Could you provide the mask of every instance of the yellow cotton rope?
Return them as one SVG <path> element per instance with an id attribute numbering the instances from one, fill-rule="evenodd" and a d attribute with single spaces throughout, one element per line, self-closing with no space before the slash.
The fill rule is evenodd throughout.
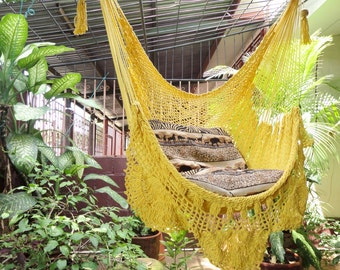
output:
<path id="1" fill-rule="evenodd" d="M 75 28 L 73 33 L 75 34 L 73 35 L 81 35 L 85 34 L 88 29 L 87 21 L 86 2 L 85 0 L 79 0 L 77 4 L 77 14 L 74 19 Z"/>
<path id="2" fill-rule="evenodd" d="M 301 40 L 302 44 L 309 44 L 311 43 L 311 39 L 309 33 L 309 28 L 308 21 L 307 17 L 309 13 L 308 14 L 308 10 L 305 9 L 301 11 Z"/>
<path id="3" fill-rule="evenodd" d="M 274 123 L 260 122 L 254 107 L 254 100 L 258 106 L 269 103 L 261 101 L 267 96 L 271 99 L 273 93 L 279 93 L 283 87 L 300 87 L 301 76 L 296 71 L 299 66 L 298 58 L 300 41 L 296 43 L 295 27 L 300 25 L 299 0 L 292 0 L 279 21 L 269 30 L 261 44 L 241 69 L 229 80 L 216 90 L 200 95 L 191 94 L 180 90 L 170 84 L 161 76 L 148 57 L 120 7 L 117 0 L 100 0 L 107 33 L 130 130 L 130 140 L 127 152 L 127 166 L 125 179 L 126 191 L 130 205 L 149 227 L 165 232 L 184 228 L 193 234 L 202 250 L 212 263 L 224 270 L 247 270 L 258 269 L 266 246 L 269 234 L 274 231 L 298 228 L 302 223 L 308 193 L 304 171 L 303 146 L 310 144 L 303 126 L 299 108 L 292 108 Z M 250 169 L 279 169 L 284 171 L 282 176 L 274 186 L 266 191 L 255 195 L 242 197 L 224 197 L 202 188 L 183 177 L 169 161 L 163 152 L 149 124 L 150 118 L 178 124 L 206 127 L 221 127 L 229 131 L 237 147 L 245 158 Z"/>

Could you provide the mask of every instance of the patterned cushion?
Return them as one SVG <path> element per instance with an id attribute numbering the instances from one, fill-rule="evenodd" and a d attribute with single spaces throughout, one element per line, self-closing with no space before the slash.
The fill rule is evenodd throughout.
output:
<path id="1" fill-rule="evenodd" d="M 246 164 L 239 151 L 234 145 L 230 136 L 227 132 L 220 128 L 203 128 L 191 126 L 186 126 L 153 120 L 149 122 L 165 154 L 174 165 L 179 172 L 188 171 L 193 169 L 217 167 L 236 169 L 245 169 Z"/>
<path id="2" fill-rule="evenodd" d="M 245 161 L 240 153 L 233 143 L 231 137 L 227 132 L 220 128 L 204 128 L 192 126 L 185 126 L 151 119 L 150 124 L 161 146 L 163 151 L 170 161 L 181 174 L 189 180 L 198 185 L 208 190 L 224 196 L 246 196 L 262 192 L 273 186 L 282 175 L 283 172 L 279 170 L 248 170 Z"/>
<path id="3" fill-rule="evenodd" d="M 273 186 L 282 175 L 284 171 L 278 170 L 232 170 L 217 168 L 207 169 L 199 170 L 197 173 L 191 174 L 186 173 L 185 177 L 200 186 L 206 189 L 224 196 L 228 196 L 232 197 L 237 196 L 247 196 L 262 192 Z"/>

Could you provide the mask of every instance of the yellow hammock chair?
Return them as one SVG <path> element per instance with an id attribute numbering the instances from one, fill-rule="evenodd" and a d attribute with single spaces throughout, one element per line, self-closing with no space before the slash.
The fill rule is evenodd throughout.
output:
<path id="1" fill-rule="evenodd" d="M 258 268 L 262 259 L 270 232 L 300 227 L 304 213 L 307 196 L 307 189 L 303 166 L 304 162 L 303 148 L 310 141 L 304 130 L 299 109 L 294 108 L 271 121 L 261 119 L 261 115 L 269 111 L 268 107 L 261 111 L 261 100 L 273 100 L 265 97 L 280 91 L 284 85 L 291 87 L 300 87 L 303 83 L 296 75 L 296 68 L 301 68 L 299 64 L 299 49 L 301 37 L 295 33 L 301 26 L 298 0 L 292 0 L 281 17 L 270 29 L 259 47 L 241 69 L 221 87 L 204 94 L 193 94 L 182 91 L 171 85 L 160 75 L 147 56 L 119 6 L 117 0 L 101 0 L 101 5 L 130 131 L 130 140 L 127 152 L 126 186 L 128 199 L 131 206 L 147 225 L 163 232 L 181 229 L 189 230 L 197 240 L 205 255 L 214 264 L 223 269 L 245 270 Z M 283 174 L 271 188 L 253 195 L 232 197 L 219 195 L 190 181 L 177 170 L 165 155 L 149 121 L 154 119 L 173 124 L 206 128 L 220 127 L 226 130 L 241 153 L 249 169 L 271 169 L 282 170 Z"/>

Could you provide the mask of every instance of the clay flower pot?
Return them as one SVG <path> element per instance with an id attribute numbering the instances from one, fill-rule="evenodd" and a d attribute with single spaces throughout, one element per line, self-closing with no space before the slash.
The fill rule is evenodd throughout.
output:
<path id="1" fill-rule="evenodd" d="M 139 245 L 146 255 L 150 258 L 156 259 L 158 260 L 160 259 L 159 255 L 161 252 L 161 246 L 160 241 L 162 236 L 162 232 L 156 231 L 155 234 L 150 235 L 133 237 L 132 242 L 134 244 Z"/>

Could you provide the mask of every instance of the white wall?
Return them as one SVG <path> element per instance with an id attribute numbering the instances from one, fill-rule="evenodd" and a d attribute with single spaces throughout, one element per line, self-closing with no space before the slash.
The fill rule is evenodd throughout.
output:
<path id="1" fill-rule="evenodd" d="M 235 60 L 239 58 L 244 52 L 244 51 L 249 45 L 252 41 L 254 37 L 255 37 L 259 34 L 259 30 L 254 32 L 247 32 L 240 34 L 224 38 L 220 41 L 214 53 L 211 57 L 205 71 L 210 69 L 218 65 L 223 65 L 232 66 Z"/>
<path id="2" fill-rule="evenodd" d="M 329 217 L 340 217 L 340 165 L 334 158 L 330 157 L 330 168 L 326 176 L 322 180 L 321 185 L 317 185 L 317 190 L 320 196 L 325 215 Z M 335 85 L 340 89 L 340 35 L 336 35 L 338 36 L 333 36 L 333 45 L 325 49 L 325 50 L 321 58 L 321 65 L 319 71 L 320 76 L 331 74 L 335 77 L 330 82 Z M 340 96 L 340 92 L 332 90 L 327 88 L 333 95 L 338 97 Z M 340 155 L 340 147 L 338 147 L 338 152 Z M 339 142 L 340 145 L 340 139 Z"/>

